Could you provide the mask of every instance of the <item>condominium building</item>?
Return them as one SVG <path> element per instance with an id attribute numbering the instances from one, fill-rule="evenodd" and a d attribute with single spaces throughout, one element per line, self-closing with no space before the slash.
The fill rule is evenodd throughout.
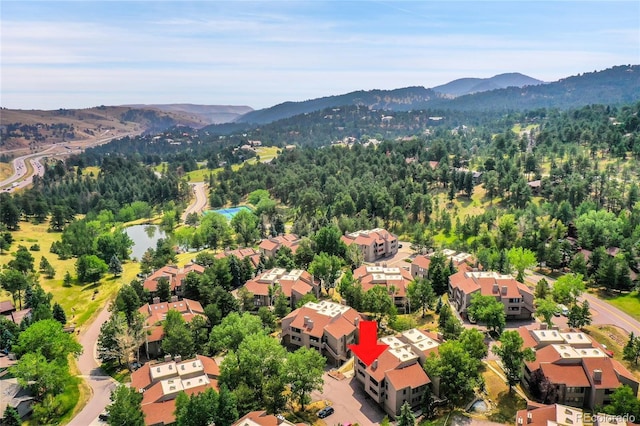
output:
<path id="1" fill-rule="evenodd" d="M 329 361 L 336 365 L 346 361 L 351 355 L 348 345 L 356 343 L 358 336 L 358 324 L 362 319 L 359 313 L 350 307 L 324 300 L 317 303 L 310 302 L 292 312 L 282 320 L 282 338 L 284 344 L 293 347 L 301 347 L 314 348 L 321 352 Z"/>

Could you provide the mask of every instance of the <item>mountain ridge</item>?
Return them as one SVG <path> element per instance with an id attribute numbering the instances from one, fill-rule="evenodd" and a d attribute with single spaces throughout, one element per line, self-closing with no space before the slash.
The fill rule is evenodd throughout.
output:
<path id="1" fill-rule="evenodd" d="M 463 78 L 454 80 L 442 85 L 436 86 L 432 88 L 435 92 L 455 97 L 470 94 L 515 86 L 516 87 L 521 87 L 534 85 L 545 84 L 545 82 L 517 72 L 499 74 L 489 78 Z"/>
<path id="2" fill-rule="evenodd" d="M 520 87 L 510 86 L 455 97 L 419 86 L 388 90 L 359 91 L 300 102 L 287 102 L 268 108 L 253 111 L 238 118 L 235 122 L 259 125 L 326 108 L 348 105 L 360 105 L 375 109 L 388 109 L 392 111 L 405 111 L 421 109 L 452 109 L 466 111 L 474 109 L 483 110 L 521 110 L 543 108 L 559 108 L 563 109 L 591 104 L 616 104 L 634 102 L 640 99 L 640 65 L 618 65 L 604 70 L 570 76 L 554 82 Z M 498 76 L 511 76 L 518 73 L 509 73 Z M 387 100 L 384 104 L 380 102 L 381 98 Z M 292 106 L 296 107 L 295 115 Z"/>

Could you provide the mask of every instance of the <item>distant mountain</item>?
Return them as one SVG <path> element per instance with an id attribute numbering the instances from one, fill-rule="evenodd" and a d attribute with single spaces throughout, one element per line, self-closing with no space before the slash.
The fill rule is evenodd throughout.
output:
<path id="1" fill-rule="evenodd" d="M 264 109 L 252 111 L 238 118 L 235 122 L 259 124 L 264 124 L 301 114 L 313 112 L 328 108 L 349 105 L 356 105 L 363 106 L 373 109 L 400 111 L 411 110 L 413 105 L 441 97 L 432 90 L 421 87 L 408 87 L 403 89 L 387 90 L 358 91 L 336 96 L 331 96 L 299 102 L 287 102 Z"/>
<path id="2" fill-rule="evenodd" d="M 212 124 L 219 124 L 232 122 L 242 115 L 247 113 L 253 111 L 253 107 L 245 106 L 214 105 L 178 104 L 138 104 L 134 105 L 126 105 L 124 106 L 141 109 L 152 109 L 184 116 L 201 123 L 200 127 Z"/>
<path id="3" fill-rule="evenodd" d="M 511 87 L 468 95 L 446 100 L 435 100 L 414 106 L 418 108 L 443 108 L 461 111 L 494 111 L 527 110 L 542 108 L 554 108 L 563 109 L 574 108 L 592 104 L 619 105 L 640 102 L 640 65 L 624 65 L 569 77 L 551 83 L 521 87 Z"/>
<path id="4" fill-rule="evenodd" d="M 405 111 L 425 109 L 433 109 L 467 111 L 475 110 L 488 111 L 527 110 L 541 108 L 555 108 L 566 109 L 592 104 L 603 104 L 612 105 L 633 103 L 640 100 L 640 65 L 623 65 L 570 77 L 551 83 L 545 83 L 518 73 L 503 74 L 487 79 L 462 79 L 431 89 L 420 87 L 408 87 L 404 89 L 359 91 L 300 102 L 286 102 L 269 108 L 253 111 L 238 118 L 237 123 L 265 124 L 300 114 L 308 113 L 328 108 L 355 105 L 365 106 L 372 109 L 395 111 Z M 453 93 L 463 93 L 474 90 L 476 93 L 458 96 Z M 498 85 L 504 88 L 491 88 Z"/>
<path id="5" fill-rule="evenodd" d="M 454 97 L 510 87 L 519 87 L 539 85 L 545 82 L 519 73 L 506 73 L 494 76 L 490 78 L 464 78 L 455 80 L 440 86 L 433 87 L 432 90 L 440 94 Z"/>

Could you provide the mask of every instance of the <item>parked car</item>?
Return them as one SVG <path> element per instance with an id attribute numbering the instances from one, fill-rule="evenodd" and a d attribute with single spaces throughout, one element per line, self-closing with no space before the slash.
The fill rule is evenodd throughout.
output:
<path id="1" fill-rule="evenodd" d="M 557 306 L 563 316 L 568 316 L 569 312 L 569 308 L 568 310 L 567 306 L 561 304 Z"/>
<path id="2" fill-rule="evenodd" d="M 334 408 L 329 406 L 322 409 L 317 413 L 317 416 L 320 418 L 325 418 L 334 413 Z"/>
<path id="3" fill-rule="evenodd" d="M 99 414 L 98 419 L 105 422 L 109 420 L 109 414 L 105 411 L 104 411 Z"/>

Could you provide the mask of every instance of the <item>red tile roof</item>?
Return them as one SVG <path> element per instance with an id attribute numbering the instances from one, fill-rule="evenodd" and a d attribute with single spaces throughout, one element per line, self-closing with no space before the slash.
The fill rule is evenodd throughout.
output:
<path id="1" fill-rule="evenodd" d="M 569 387 L 590 387 L 589 379 L 585 373 L 582 365 L 561 365 L 550 363 L 542 363 L 540 367 L 544 375 L 551 383 L 558 384 L 564 384 Z"/>
<path id="2" fill-rule="evenodd" d="M 413 389 L 417 388 L 432 382 L 418 362 L 413 364 L 403 368 L 387 371 L 385 375 L 390 384 L 397 390 L 403 389 L 409 387 Z"/>
<path id="3" fill-rule="evenodd" d="M 12 302 L 10 301 L 1 301 L 0 304 L 0 314 L 4 314 L 13 311 L 15 311 L 15 308 Z"/>
<path id="4" fill-rule="evenodd" d="M 529 329 L 525 326 L 522 326 L 517 329 L 517 331 L 523 340 L 523 347 L 526 348 L 535 348 L 538 344 L 538 343 L 532 336 Z"/>
<path id="5" fill-rule="evenodd" d="M 556 421 L 556 404 L 553 405 L 543 406 L 539 408 L 531 409 L 519 410 L 516 415 L 516 424 L 521 425 L 519 424 L 530 426 L 547 426 L 547 421 Z M 531 418 L 532 419 L 528 420 L 527 415 L 530 414 Z"/>
<path id="6" fill-rule="evenodd" d="M 145 416 L 144 420 L 146 425 L 153 425 L 163 423 L 166 425 L 175 422 L 175 416 L 174 414 L 176 406 L 175 399 L 157 403 L 150 403 L 142 406 L 141 408 Z"/>
<path id="7" fill-rule="evenodd" d="M 596 389 L 611 389 L 619 387 L 621 385 L 613 365 L 611 358 L 605 357 L 607 358 L 585 358 L 582 360 L 585 372 L 585 373 L 590 375 Z M 593 370 L 601 370 L 601 381 L 595 381 Z"/>
<path id="8" fill-rule="evenodd" d="M 430 260 L 431 259 L 426 256 L 422 255 L 417 255 L 414 259 L 412 263 L 413 264 L 425 269 L 428 270 L 428 269 L 430 265 Z"/>

